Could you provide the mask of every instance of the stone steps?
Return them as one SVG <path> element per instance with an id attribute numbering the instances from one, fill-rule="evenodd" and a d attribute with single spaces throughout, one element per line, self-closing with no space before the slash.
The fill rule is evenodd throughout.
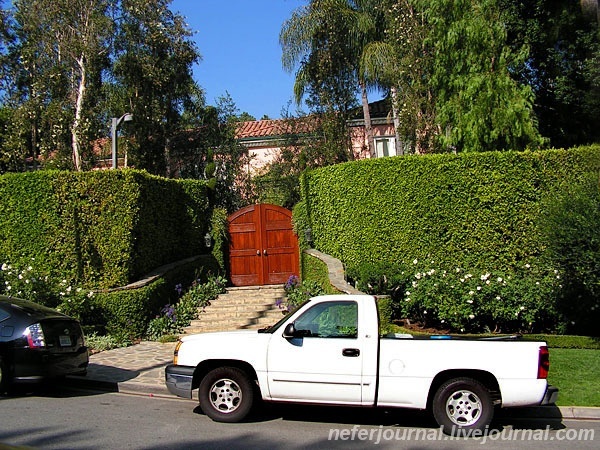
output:
<path id="1" fill-rule="evenodd" d="M 199 318 L 195 320 L 184 330 L 185 334 L 242 329 L 258 329 L 276 323 L 283 315 L 283 311 L 276 305 L 277 299 L 285 299 L 285 292 L 282 285 L 247 287 L 239 288 L 229 288 L 226 293 L 222 294 L 216 299 L 212 301 L 210 305 L 199 311 Z"/>

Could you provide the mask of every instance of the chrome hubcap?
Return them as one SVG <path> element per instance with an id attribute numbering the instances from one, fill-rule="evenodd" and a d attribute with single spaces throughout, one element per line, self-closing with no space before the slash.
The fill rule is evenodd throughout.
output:
<path id="1" fill-rule="evenodd" d="M 452 394 L 448 399 L 446 403 L 446 413 L 453 423 L 460 426 L 469 426 L 475 424 L 482 414 L 482 403 L 479 397 L 471 391 L 465 390 L 460 390 Z"/>
<path id="2" fill-rule="evenodd" d="M 210 401 L 213 407 L 218 410 L 225 413 L 230 413 L 236 410 L 240 405 L 242 398 L 242 392 L 237 383 L 230 379 L 220 379 L 213 384 L 209 393 Z"/>

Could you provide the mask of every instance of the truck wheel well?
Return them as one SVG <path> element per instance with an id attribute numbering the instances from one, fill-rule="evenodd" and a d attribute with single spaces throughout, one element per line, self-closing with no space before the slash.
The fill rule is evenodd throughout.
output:
<path id="1" fill-rule="evenodd" d="M 202 380 L 208 373 L 214 369 L 221 367 L 235 367 L 245 372 L 251 380 L 256 381 L 258 378 L 255 370 L 250 364 L 244 361 L 223 359 L 216 359 L 214 360 L 210 360 L 202 361 L 196 368 L 192 383 L 192 389 L 195 389 L 199 387 Z"/>
<path id="2" fill-rule="evenodd" d="M 456 369 L 441 372 L 436 375 L 431 384 L 428 396 L 427 404 L 427 408 L 431 410 L 433 398 L 440 386 L 451 379 L 465 377 L 471 378 L 476 380 L 483 384 L 489 391 L 494 405 L 501 404 L 502 400 L 499 385 L 494 375 L 489 372 L 480 370 Z"/>

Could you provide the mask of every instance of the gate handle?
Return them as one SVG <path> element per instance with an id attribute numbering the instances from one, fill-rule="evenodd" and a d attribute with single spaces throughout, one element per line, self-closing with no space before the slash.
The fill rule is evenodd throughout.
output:
<path id="1" fill-rule="evenodd" d="M 260 256 L 261 252 L 260 254 L 260 250 L 257 250 L 256 253 L 257 256 Z"/>
<path id="2" fill-rule="evenodd" d="M 267 251 L 265 248 L 263 251 L 264 256 L 265 255 L 267 255 Z"/>

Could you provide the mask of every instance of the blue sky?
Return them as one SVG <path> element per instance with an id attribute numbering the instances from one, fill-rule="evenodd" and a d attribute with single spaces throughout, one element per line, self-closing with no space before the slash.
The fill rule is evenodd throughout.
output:
<path id="1" fill-rule="evenodd" d="M 217 98 L 229 92 L 240 111 L 248 113 L 260 120 L 265 114 L 272 118 L 280 118 L 282 110 L 293 97 L 294 76 L 283 71 L 281 60 L 281 48 L 279 44 L 279 35 L 283 22 L 291 16 L 292 11 L 306 2 L 302 0 L 173 0 L 171 9 L 184 15 L 191 30 L 195 32 L 193 37 L 201 54 L 203 59 L 194 69 L 194 76 L 199 85 L 205 90 L 207 103 L 215 106 Z M 290 111 L 295 113 L 295 107 L 293 103 Z"/>

